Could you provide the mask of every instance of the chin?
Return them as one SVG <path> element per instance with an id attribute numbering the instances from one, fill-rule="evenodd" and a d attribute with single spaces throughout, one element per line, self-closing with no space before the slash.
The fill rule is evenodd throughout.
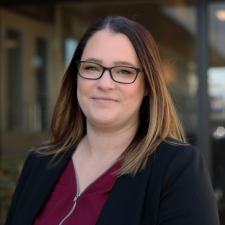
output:
<path id="1" fill-rule="evenodd" d="M 101 126 L 105 126 L 113 124 L 116 120 L 116 118 L 112 116 L 106 115 L 108 116 L 99 114 L 98 116 L 94 115 L 96 116 L 90 116 L 89 119 L 88 119 L 91 124 L 95 124 L 99 126 L 99 125 Z"/>
<path id="2" fill-rule="evenodd" d="M 110 125 L 114 122 L 112 121 L 116 121 L 108 118 L 95 118 L 93 121 L 95 124 L 105 126 Z"/>
<path id="3" fill-rule="evenodd" d="M 118 112 L 114 112 L 116 111 L 112 109 L 100 109 L 102 110 L 97 109 L 93 109 L 91 110 L 90 110 L 87 116 L 88 116 L 89 120 L 97 124 L 105 125 L 110 124 L 117 120 L 118 118 Z"/>

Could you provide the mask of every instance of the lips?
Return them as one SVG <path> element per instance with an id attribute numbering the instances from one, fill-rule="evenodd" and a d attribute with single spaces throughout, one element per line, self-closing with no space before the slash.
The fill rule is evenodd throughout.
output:
<path id="1" fill-rule="evenodd" d="M 92 98 L 97 102 L 102 103 L 113 103 L 118 101 L 116 100 L 111 98 L 105 97 L 96 97 Z"/>

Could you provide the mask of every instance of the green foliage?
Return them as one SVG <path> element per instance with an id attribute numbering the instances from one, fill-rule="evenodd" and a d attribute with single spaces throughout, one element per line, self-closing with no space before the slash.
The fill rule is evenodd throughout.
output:
<path id="1" fill-rule="evenodd" d="M 8 162 L 6 161 L 0 161 L 0 201 L 4 207 L 4 210 L 8 210 L 16 185 L 24 163 L 25 159 L 19 159 L 17 160 Z"/>

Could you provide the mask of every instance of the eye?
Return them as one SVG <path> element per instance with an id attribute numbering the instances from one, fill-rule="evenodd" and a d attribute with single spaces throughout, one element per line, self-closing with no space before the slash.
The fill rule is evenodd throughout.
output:
<path id="1" fill-rule="evenodd" d="M 121 69 L 117 71 L 119 72 L 117 73 L 122 74 L 127 74 L 127 75 L 131 74 L 131 71 L 123 69 Z"/>
<path id="2" fill-rule="evenodd" d="M 96 67 L 94 66 L 87 66 L 86 65 L 85 70 L 98 71 L 100 70 Z"/>

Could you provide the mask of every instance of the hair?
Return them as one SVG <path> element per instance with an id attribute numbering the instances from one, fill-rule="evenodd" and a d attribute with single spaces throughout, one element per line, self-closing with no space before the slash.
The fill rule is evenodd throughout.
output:
<path id="1" fill-rule="evenodd" d="M 186 143 L 186 137 L 166 85 L 163 74 L 160 56 L 156 45 L 152 36 L 147 29 L 137 22 L 128 19 L 120 16 L 114 17 L 107 17 L 96 22 L 88 29 L 81 39 L 65 74 L 63 78 L 60 91 L 54 110 L 50 130 L 51 134 L 49 142 L 35 151 L 42 155 L 54 154 L 53 161 L 61 152 L 63 155 L 60 159 L 72 148 L 76 148 L 80 141 L 86 135 L 86 119 L 79 105 L 77 98 L 77 76 L 78 72 L 75 63 L 76 60 L 80 60 L 87 42 L 98 31 L 107 29 L 114 34 L 121 33 L 127 36 L 133 45 L 137 55 L 143 67 L 145 75 L 146 85 L 148 89 L 148 95 L 144 97 L 140 109 L 139 126 L 136 135 L 121 156 L 123 159 L 122 167 L 119 171 L 119 175 L 130 174 L 134 176 L 137 172 L 145 168 L 148 158 L 157 148 L 162 141 L 177 145 Z M 177 142 L 166 140 L 167 136 L 183 142 Z"/>

